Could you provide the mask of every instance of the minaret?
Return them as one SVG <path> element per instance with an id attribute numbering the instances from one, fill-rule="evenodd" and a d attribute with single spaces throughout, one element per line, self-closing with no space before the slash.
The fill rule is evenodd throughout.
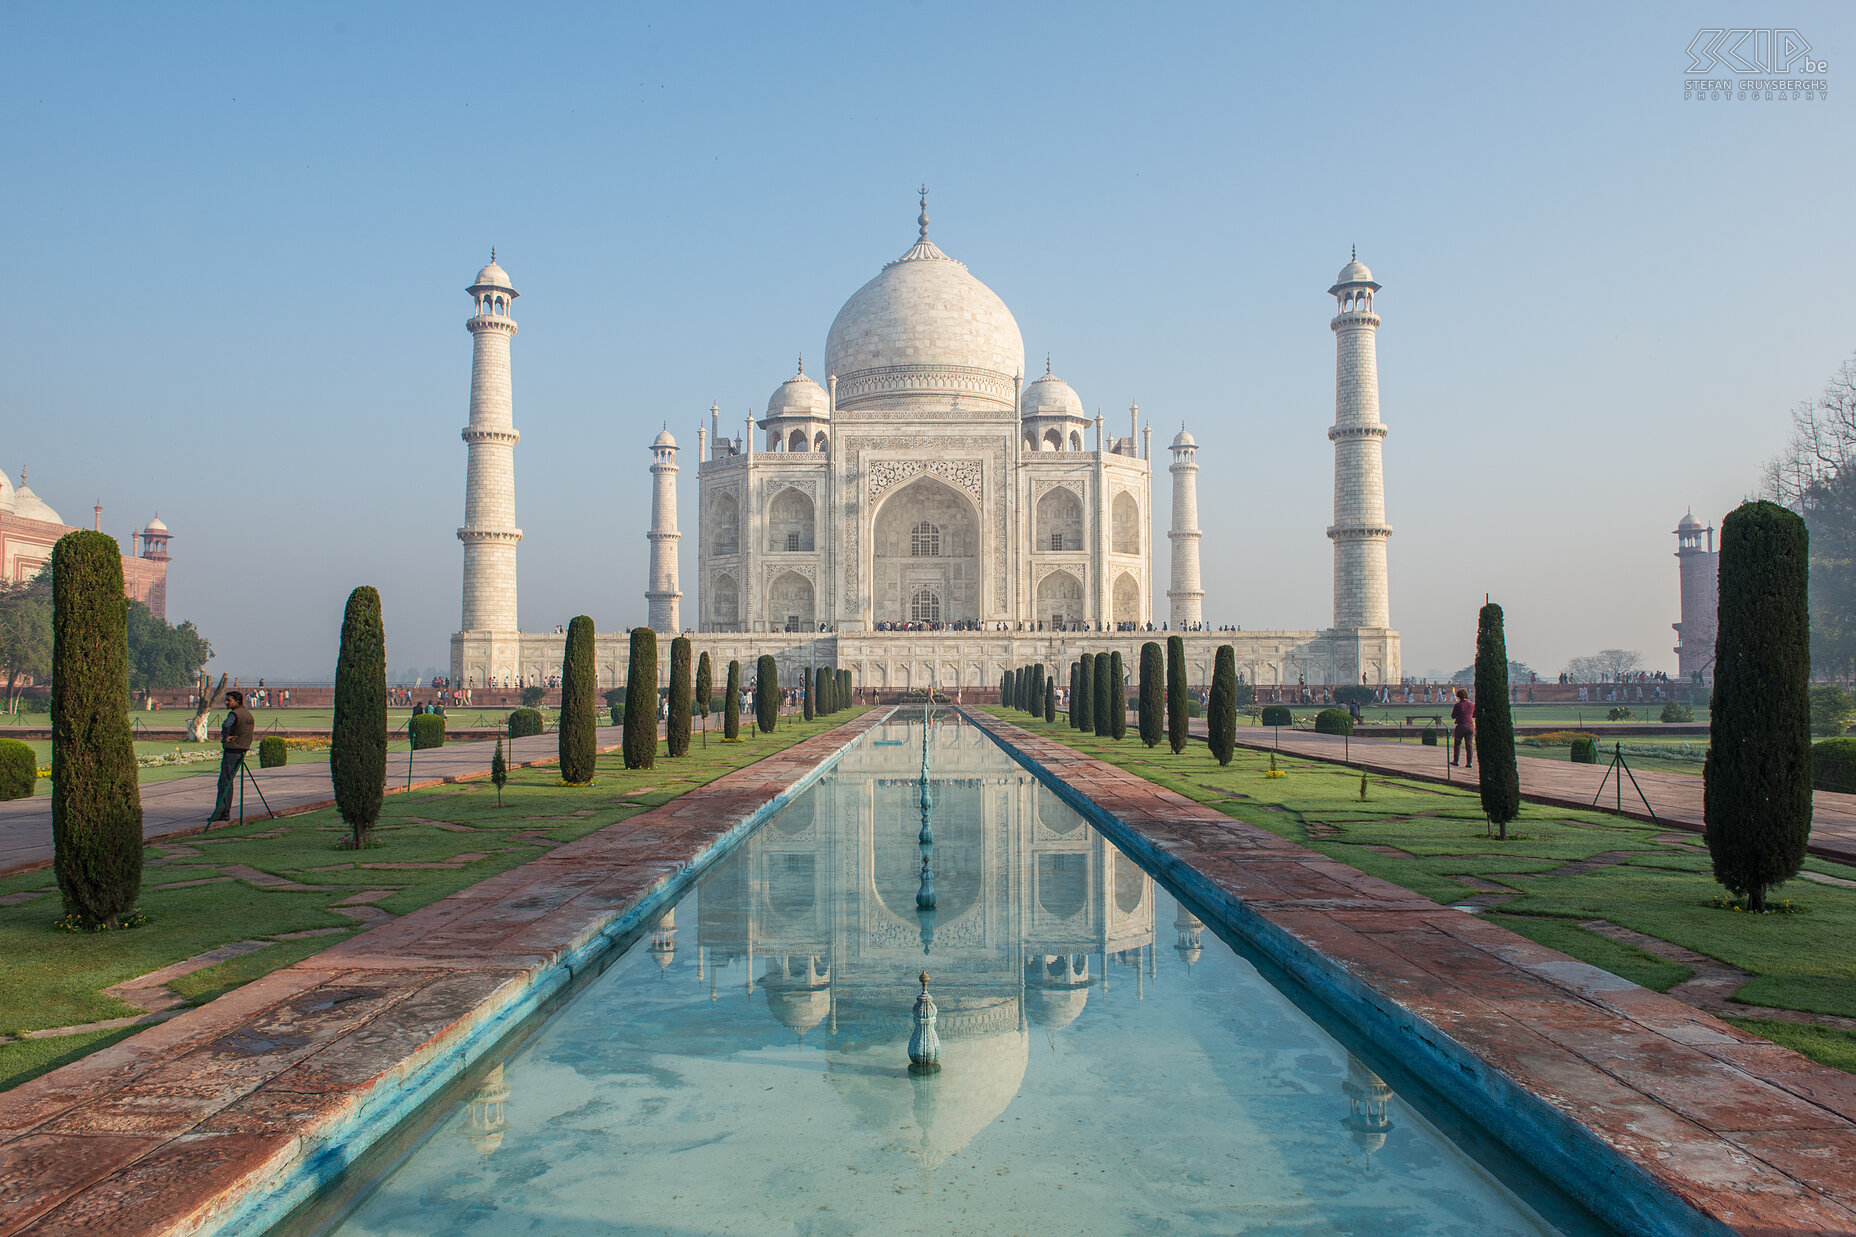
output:
<path id="1" fill-rule="evenodd" d="M 653 515 L 648 538 L 650 545 L 649 581 L 645 595 L 648 603 L 648 625 L 656 632 L 674 634 L 680 631 L 677 544 L 681 537 L 677 528 L 675 479 L 679 470 L 675 460 L 677 446 L 666 426 L 653 442 Z"/>
<path id="2" fill-rule="evenodd" d="M 1183 426 L 1171 444 L 1172 463 L 1169 469 L 1173 479 L 1172 496 L 1172 527 L 1168 534 L 1171 545 L 1171 586 L 1168 591 L 1171 626 L 1176 632 L 1201 623 L 1203 595 L 1200 562 L 1200 531 L 1197 515 L 1196 480 L 1198 471 L 1195 440 Z"/>
<path id="3" fill-rule="evenodd" d="M 1336 421 L 1327 434 L 1335 446 L 1334 523 L 1327 532 L 1334 545 L 1333 624 L 1335 629 L 1390 628 L 1386 547 L 1392 528 L 1385 522 L 1382 442 L 1388 430 L 1380 420 L 1376 356 L 1376 332 L 1381 319 L 1372 312 L 1373 295 L 1380 287 L 1355 255 L 1329 290 L 1340 308 L 1330 325 L 1337 339 Z"/>
<path id="4" fill-rule="evenodd" d="M 466 325 L 474 340 L 469 424 L 461 434 L 469 449 L 464 525 L 456 534 L 464 546 L 462 631 L 518 632 L 516 557 L 522 531 L 514 526 L 514 449 L 520 438 L 512 424 L 510 343 L 518 328 L 510 315 L 517 294 L 492 252 L 491 262 L 481 269 L 468 291 L 473 297 L 475 312 Z"/>
<path id="5" fill-rule="evenodd" d="M 1683 517 L 1674 533 L 1678 538 L 1681 621 L 1673 625 L 1678 634 L 1678 672 L 1683 681 L 1692 681 L 1699 673 L 1705 681 L 1711 681 L 1717 632 L 1718 587 L 1718 554 L 1714 546 L 1714 529 L 1703 525 L 1693 517 L 1692 510 Z"/>

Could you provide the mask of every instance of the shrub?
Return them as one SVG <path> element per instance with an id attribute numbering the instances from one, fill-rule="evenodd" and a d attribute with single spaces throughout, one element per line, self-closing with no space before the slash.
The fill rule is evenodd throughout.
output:
<path id="1" fill-rule="evenodd" d="M 1437 746 L 1439 742 L 1439 730 L 1434 726 L 1427 726 L 1422 732 L 1420 738 L 1421 744 L 1425 746 Z"/>
<path id="2" fill-rule="evenodd" d="M 1812 818 L 1811 725 L 1809 690 L 1808 535 L 1802 518 L 1779 505 L 1762 501 L 1743 504 L 1723 520 L 1719 568 L 1719 597 L 1711 742 L 1704 769 L 1704 822 L 1715 878 L 1751 912 L 1764 912 L 1766 890 L 1797 875 L 1803 861 Z"/>
<path id="3" fill-rule="evenodd" d="M 132 910 L 140 891 L 143 854 L 142 814 L 128 710 L 127 612 L 119 547 L 111 537 L 96 531 L 76 531 L 59 539 L 52 554 L 52 821 L 56 872 L 66 912 L 85 927 L 116 927 Z"/>
<path id="4" fill-rule="evenodd" d="M 288 746 L 283 736 L 271 735 L 259 740 L 259 760 L 260 768 L 281 767 L 287 765 L 288 753 Z"/>
<path id="5" fill-rule="evenodd" d="M 1487 819 L 1498 826 L 1505 841 L 1507 823 L 1519 814 L 1520 795 L 1512 716 L 1509 701 L 1509 666 L 1505 645 L 1504 612 L 1499 605 L 1491 603 L 1480 608 L 1475 673 L 1477 708 L 1474 748 L 1480 765 L 1479 792 Z"/>
<path id="6" fill-rule="evenodd" d="M 1856 738 L 1830 738 L 1813 743 L 1811 751 L 1814 788 L 1820 790 L 1856 794 Z"/>
<path id="7" fill-rule="evenodd" d="M 509 713 L 507 721 L 507 731 L 509 739 L 519 738 L 543 734 L 545 727 L 545 718 L 539 710 L 532 708 L 519 708 Z"/>
<path id="8" fill-rule="evenodd" d="M 1596 740 L 1592 735 L 1576 735 L 1571 741 L 1569 747 L 1569 758 L 1572 763 L 1596 764 L 1598 759 Z"/>
<path id="9" fill-rule="evenodd" d="M 1315 717 L 1314 728 L 1317 733 L 1340 735 L 1351 735 L 1353 727 L 1353 720 L 1349 712 L 1342 708 L 1324 708 Z"/>
<path id="10" fill-rule="evenodd" d="M 359 848 L 379 816 L 383 798 L 387 745 L 384 631 L 378 591 L 364 585 L 352 591 L 346 607 L 335 678 L 334 705 L 329 766 L 339 813 L 350 828 L 352 844 Z"/>
<path id="11" fill-rule="evenodd" d="M 657 672 L 656 634 L 650 627 L 640 626 L 630 631 L 627 677 L 627 697 L 622 749 L 626 769 L 653 769 L 657 745 L 655 708 Z"/>
<path id="12" fill-rule="evenodd" d="M 1080 658 L 1076 677 L 1072 682 L 1071 709 L 1072 721 L 1076 728 L 1086 733 L 1094 733 L 1095 655 L 1091 653 L 1083 653 Z"/>
<path id="13" fill-rule="evenodd" d="M 1263 705 L 1260 716 L 1260 723 L 1264 726 L 1293 726 L 1293 717 L 1289 706 L 1278 704 Z"/>
<path id="14" fill-rule="evenodd" d="M 1144 745 L 1151 748 L 1157 746 L 1163 734 L 1163 698 L 1165 691 L 1165 657 L 1159 642 L 1147 642 L 1142 645 L 1140 664 L 1139 716 L 1139 733 Z"/>
<path id="15" fill-rule="evenodd" d="M 1254 706 L 1256 693 L 1254 686 L 1240 678 L 1235 684 L 1234 693 L 1234 701 L 1238 708 L 1248 708 Z"/>
<path id="16" fill-rule="evenodd" d="M 36 752 L 29 744 L 14 739 L 0 739 L 0 801 L 29 797 L 35 793 L 37 774 Z"/>
<path id="17" fill-rule="evenodd" d="M 1811 733 L 1828 737 L 1844 735 L 1856 720 L 1856 697 L 1847 689 L 1838 685 L 1821 685 L 1810 689 Z"/>
<path id="18" fill-rule="evenodd" d="M 1695 719 L 1693 709 L 1688 705 L 1674 700 L 1664 704 L 1660 713 L 1660 722 L 1665 723 L 1692 723 Z"/>
<path id="19" fill-rule="evenodd" d="M 1128 707 L 1128 698 L 1125 667 L 1119 650 L 1111 652 L 1109 659 L 1108 687 L 1110 714 L 1110 736 L 1117 740 L 1125 738 Z"/>
<path id="20" fill-rule="evenodd" d="M 520 699 L 523 707 L 532 708 L 539 708 L 545 699 L 547 689 L 539 685 L 532 685 L 521 688 Z"/>
<path id="21" fill-rule="evenodd" d="M 609 713 L 610 725 L 615 726 L 621 726 L 623 719 L 623 704 L 615 704 L 609 706 Z"/>
<path id="22" fill-rule="evenodd" d="M 686 756 L 689 750 L 692 712 L 692 643 L 688 637 L 678 635 L 671 643 L 667 713 L 667 727 L 666 750 L 670 757 Z"/>
<path id="23" fill-rule="evenodd" d="M 1626 721 L 1634 719 L 1632 712 L 1628 707 L 1620 706 L 1614 706 L 1607 710 L 1607 721 Z"/>
<path id="24" fill-rule="evenodd" d="M 1189 718 L 1198 719 L 1204 717 L 1204 702 L 1188 695 L 1187 710 Z"/>
<path id="25" fill-rule="evenodd" d="M 507 781 L 508 767 L 504 752 L 503 740 L 498 738 L 490 769 L 490 778 L 497 791 L 499 808 L 502 802 L 502 790 Z"/>
<path id="26" fill-rule="evenodd" d="M 1228 764 L 1231 760 L 1235 745 L 1236 709 L 1235 698 L 1236 676 L 1235 651 L 1232 645 L 1221 645 L 1216 649 L 1208 722 L 1208 746 L 1221 765 Z"/>
<path id="27" fill-rule="evenodd" d="M 1192 715 L 1187 681 L 1183 637 L 1176 635 L 1168 636 L 1165 649 L 1165 671 L 1166 730 L 1170 749 L 1175 756 L 1184 750 L 1188 736 L 1188 718 Z"/>
<path id="28" fill-rule="evenodd" d="M 771 733 L 777 725 L 780 705 L 777 662 L 773 656 L 764 654 L 758 659 L 754 697 L 756 720 L 760 733 Z"/>
<path id="29" fill-rule="evenodd" d="M 609 709 L 622 709 L 626 700 L 626 692 L 623 686 L 610 688 L 602 693 L 602 699 Z"/>
<path id="30" fill-rule="evenodd" d="M 558 724 L 559 770 L 563 781 L 575 785 L 587 784 L 593 778 L 597 759 L 596 718 L 593 705 L 596 698 L 595 634 L 593 619 L 581 614 L 570 621 L 567 629 L 561 677 L 561 703 Z"/>
<path id="31" fill-rule="evenodd" d="M 1333 693 L 1334 703 L 1343 706 L 1356 704 L 1362 707 L 1377 703 L 1377 691 L 1366 685 L 1355 685 L 1349 684 L 1335 689 Z"/>
<path id="32" fill-rule="evenodd" d="M 1045 685 L 1044 720 L 1048 723 L 1054 723 L 1056 714 L 1056 695 L 1054 677 L 1046 677 Z"/>
<path id="33" fill-rule="evenodd" d="M 446 718 L 436 714 L 421 714 L 408 719 L 408 732 L 413 750 L 423 750 L 442 747 L 445 743 L 446 725 Z"/>
<path id="34" fill-rule="evenodd" d="M 724 739 L 733 741 L 739 739 L 740 719 L 740 661 L 731 659 L 728 666 L 723 701 Z"/>

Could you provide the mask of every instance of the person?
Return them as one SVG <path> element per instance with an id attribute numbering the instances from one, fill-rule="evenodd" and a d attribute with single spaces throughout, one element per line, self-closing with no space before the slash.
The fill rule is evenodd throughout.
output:
<path id="1" fill-rule="evenodd" d="M 229 820 L 233 790 L 239 770 L 251 746 L 255 728 L 254 718 L 245 705 L 245 697 L 241 691 L 234 690 L 227 693 L 226 702 L 229 707 L 221 727 L 222 757 L 215 808 L 207 824 Z"/>
<path id="2" fill-rule="evenodd" d="M 1467 767 L 1474 767 L 1474 704 L 1468 699 L 1468 690 L 1458 687 L 1455 692 L 1457 699 L 1451 710 L 1451 717 L 1454 724 L 1450 764 L 1457 765 L 1460 754 L 1467 757 L 1465 763 Z"/>

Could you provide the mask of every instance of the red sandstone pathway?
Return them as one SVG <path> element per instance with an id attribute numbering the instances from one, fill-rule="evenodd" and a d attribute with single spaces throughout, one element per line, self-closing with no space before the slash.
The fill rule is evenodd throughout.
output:
<path id="1" fill-rule="evenodd" d="M 176 1237 L 214 1226 L 243 1198 L 273 1192 L 292 1168 L 321 1156 L 344 1156 L 353 1130 L 368 1127 L 422 1068 L 448 1059 L 477 1031 L 517 1004 L 559 962 L 587 945 L 709 847 L 887 714 L 879 709 L 445 898 L 0 1095 L 0 1237 L 29 1232 L 36 1237 Z"/>
<path id="2" fill-rule="evenodd" d="M 146 784 L 141 787 L 145 840 L 171 838 L 199 832 L 214 806 L 217 790 L 217 764 L 210 773 Z M 266 813 L 257 793 L 245 785 L 245 819 L 266 819 L 270 814 L 287 815 L 332 805 L 333 794 L 326 762 L 259 769 L 254 751 L 247 765 L 273 812 Z M 49 865 L 53 857 L 50 795 L 40 794 L 24 799 L 0 801 L 0 877 Z M 492 741 L 453 743 L 412 754 L 412 788 L 487 774 L 496 744 Z M 552 732 L 513 741 L 511 763 L 536 764 L 555 762 L 558 755 L 557 734 Z M 407 753 L 390 754 L 385 785 L 389 793 L 408 788 Z M 620 742 L 623 727 L 600 727 L 595 740 L 601 752 L 614 750 Z M 232 814 L 236 820 L 239 806 L 235 797 Z"/>
<path id="3" fill-rule="evenodd" d="M 1322 978 L 1383 1021 L 1363 1028 L 1401 1060 L 1440 1050 L 1451 1068 L 1517 1086 L 1579 1124 L 1644 1176 L 1616 1173 L 1613 1197 L 1646 1201 L 1658 1186 L 1721 1224 L 1742 1234 L 1856 1234 L 1856 1076 L 1829 1069 L 1675 1000 L 1569 958 L 1471 914 L 1444 907 L 990 715 L 973 713 L 972 720 L 1030 757 L 1154 846 L 1162 873 L 1199 896 L 1222 897 L 1251 939 L 1312 982 Z M 1518 1151 L 1550 1170 L 1556 1148 L 1545 1142 Z M 1511 1105 L 1514 1122 L 1529 1115 Z"/>
<path id="4" fill-rule="evenodd" d="M 1351 738 L 1287 729 L 1280 731 L 1280 750 L 1289 755 L 1352 765 L 1373 772 L 1476 788 L 1476 770 L 1448 766 L 1448 748 L 1370 738 Z M 1615 780 L 1604 782 L 1608 764 L 1586 765 L 1522 756 L 1518 761 L 1522 794 L 1527 800 L 1562 807 L 1591 808 L 1602 781 L 1604 788 L 1600 809 L 1616 808 Z M 1632 770 L 1659 823 L 1696 832 L 1703 830 L 1702 800 L 1703 780 L 1698 776 L 1652 771 Z M 1819 791 L 1814 796 L 1814 818 L 1809 847 L 1816 856 L 1856 865 L 1856 796 Z M 1273 728 L 1237 727 L 1237 744 L 1262 751 L 1278 747 L 1278 737 Z M 1622 792 L 1623 814 L 1646 821 L 1652 818 L 1627 777 Z M 1202 738 L 1206 732 L 1203 719 L 1191 722 L 1192 734 Z"/>

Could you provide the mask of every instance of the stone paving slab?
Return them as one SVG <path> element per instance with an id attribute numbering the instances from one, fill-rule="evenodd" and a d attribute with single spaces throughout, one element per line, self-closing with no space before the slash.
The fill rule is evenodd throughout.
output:
<path id="1" fill-rule="evenodd" d="M 465 1044 L 487 1044 L 550 983 L 565 982 L 563 963 L 592 948 L 680 872 L 886 715 L 877 709 L 673 800 L 359 935 L 0 1095 L 0 1235 L 99 1234 L 150 1237 L 213 1232 L 256 1200 L 284 1196 L 330 1163 L 344 1163 L 462 1065 Z"/>
<path id="2" fill-rule="evenodd" d="M 1435 747 L 1379 739 L 1318 734 L 1308 731 L 1237 727 L 1236 744 L 1256 750 L 1279 750 L 1286 754 L 1414 780 L 1450 784 L 1472 790 L 1480 784 L 1476 768 L 1448 766 L 1448 748 L 1441 742 Z M 1595 810 L 1614 810 L 1619 801 L 1613 792 L 1615 780 L 1605 781 L 1609 763 L 1583 765 L 1524 756 L 1517 758 L 1522 796 L 1529 801 L 1591 811 L 1602 786 L 1604 795 Z M 1627 778 L 1622 799 L 1622 815 L 1645 821 L 1653 819 L 1642 800 L 1647 800 L 1657 823 L 1697 833 L 1704 831 L 1701 776 L 1645 770 L 1631 770 L 1643 799 Z M 1808 850 L 1819 857 L 1856 865 L 1856 795 L 1815 790 L 1813 821 Z M 1191 733 L 1203 739 L 1206 733 L 1204 720 L 1190 722 Z"/>
<path id="3" fill-rule="evenodd" d="M 1856 1077 L 1822 1066 L 1680 1002 L 1548 949 L 1478 917 L 1430 902 L 988 714 L 971 718 L 1109 817 L 1188 892 L 1228 911 L 1240 931 L 1404 1058 L 1431 1057 L 1438 1068 L 1422 1072 L 1524 1157 L 1560 1180 L 1609 1179 L 1609 1187 L 1575 1191 L 1594 1204 L 1610 1198 L 1641 1209 L 1607 1216 L 1624 1227 L 1676 1233 L 1856 1234 Z M 1654 1215 L 1658 1199 L 1686 1204 Z"/>

